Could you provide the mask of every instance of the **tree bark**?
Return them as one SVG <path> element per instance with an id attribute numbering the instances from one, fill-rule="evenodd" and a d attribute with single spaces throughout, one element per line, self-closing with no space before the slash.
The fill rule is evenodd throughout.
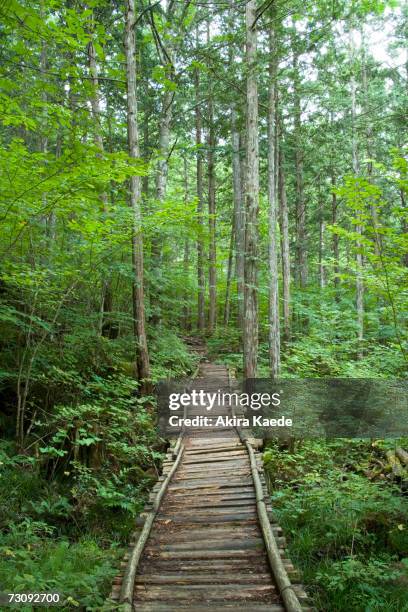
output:
<path id="1" fill-rule="evenodd" d="M 369 119 L 370 115 L 369 94 L 367 69 L 366 44 L 363 25 L 361 28 L 362 50 L 362 85 L 364 94 L 363 98 L 364 102 L 363 108 L 365 114 Z M 379 234 L 378 229 L 379 223 L 377 207 L 372 203 L 370 206 L 371 219 L 374 232 L 374 252 L 379 260 L 381 256 L 381 234 Z M 373 164 L 371 160 L 373 159 L 373 133 L 370 120 L 367 120 L 366 127 L 366 149 L 368 160 L 367 169 L 368 181 L 371 182 L 372 178 Z"/>
<path id="2" fill-rule="evenodd" d="M 168 159 L 170 140 L 170 130 L 172 115 L 172 108 L 174 96 L 174 92 L 167 90 L 164 94 L 162 104 L 159 127 L 159 158 L 157 162 L 155 185 L 156 189 L 156 198 L 158 202 L 163 201 L 166 195 L 168 171 Z"/>
<path id="3" fill-rule="evenodd" d="M 276 82 L 277 75 L 276 32 L 272 28 L 269 33 L 269 52 L 270 56 L 269 65 L 268 135 L 268 195 L 269 213 L 268 217 L 269 229 L 269 358 L 270 376 L 274 379 L 280 374 L 280 331 L 279 308 L 278 261 L 278 250 L 277 213 L 278 205 L 276 189 L 276 176 L 277 172 L 276 161 Z"/>
<path id="4" fill-rule="evenodd" d="M 216 184 L 214 154 L 216 142 L 214 122 L 213 99 L 211 76 L 209 76 L 208 93 L 208 203 L 209 225 L 209 307 L 208 329 L 210 336 L 214 331 L 216 326 L 217 304 L 216 281 Z M 210 40 L 209 21 L 207 24 L 207 44 L 210 45 Z"/>
<path id="5" fill-rule="evenodd" d="M 158 150 L 159 158 L 156 165 L 155 184 L 155 200 L 159 207 L 166 197 L 168 172 L 168 161 L 170 142 L 170 128 L 172 116 L 172 105 L 174 96 L 174 92 L 170 91 L 165 91 L 163 98 L 159 126 L 159 139 Z M 151 318 L 151 323 L 157 325 L 161 322 L 162 316 L 162 290 L 161 269 L 164 265 L 162 260 L 163 235 L 158 227 L 151 238 L 151 251 L 150 274 L 155 280 L 151 285 L 152 292 L 155 294 L 154 305 L 154 309 Z"/>
<path id="6" fill-rule="evenodd" d="M 237 321 L 238 327 L 242 333 L 243 321 L 244 283 L 244 259 L 245 237 L 245 214 L 242 187 L 241 165 L 240 154 L 240 137 L 237 124 L 237 111 L 233 105 L 231 117 L 231 124 L 232 162 L 233 184 L 234 210 L 235 240 L 235 265 L 237 285 Z"/>
<path id="7" fill-rule="evenodd" d="M 229 322 L 230 315 L 231 289 L 232 271 L 233 265 L 233 255 L 235 227 L 235 221 L 233 217 L 231 225 L 231 231 L 230 240 L 228 261 L 227 268 L 226 291 L 225 298 L 224 311 L 223 322 L 224 326 L 228 326 Z"/>
<path id="8" fill-rule="evenodd" d="M 323 206 L 321 203 L 320 207 L 319 230 L 319 280 L 320 288 L 324 289 L 326 285 L 326 274 L 324 262 L 324 249 L 325 227 L 325 223 L 323 210 Z"/>
<path id="9" fill-rule="evenodd" d="M 295 48 L 295 41 L 293 44 L 293 66 L 294 76 L 293 80 L 294 94 L 294 129 L 295 151 L 296 194 L 296 238 L 297 248 L 296 252 L 297 258 L 297 272 L 299 284 L 302 288 L 307 285 L 308 279 L 307 244 L 306 221 L 306 203 L 304 195 L 303 162 L 304 164 L 301 134 L 302 130 L 301 117 L 299 63 L 298 52 Z"/>
<path id="10" fill-rule="evenodd" d="M 288 208 L 287 203 L 285 179 L 284 158 L 284 153 L 281 140 L 279 148 L 279 210 L 281 237 L 282 267 L 283 303 L 283 316 L 284 338 L 286 342 L 289 342 L 291 337 L 290 290 L 290 279 L 291 275 L 290 266 L 290 254 L 289 231 Z"/>
<path id="11" fill-rule="evenodd" d="M 234 231 L 235 253 L 235 271 L 237 286 L 237 322 L 238 328 L 242 335 L 243 331 L 244 291 L 244 261 L 245 239 L 245 197 L 243 193 L 243 186 L 244 178 L 241 166 L 241 150 L 242 146 L 238 122 L 238 115 L 237 104 L 235 98 L 235 93 L 233 93 L 231 103 L 231 138 L 232 160 L 233 193 L 234 203 L 234 217 L 233 221 Z M 233 35 L 234 31 L 234 1 L 230 0 L 230 34 Z M 230 66 L 234 66 L 234 48 L 231 43 L 229 46 L 229 60 Z"/>
<path id="12" fill-rule="evenodd" d="M 186 234 L 184 244 L 183 270 L 185 287 L 183 299 L 183 329 L 187 331 L 190 329 L 190 319 L 189 296 L 189 286 L 188 279 L 190 263 L 190 242 L 188 234 Z M 184 201 L 187 208 L 189 196 L 188 166 L 187 158 L 185 155 L 184 160 Z"/>
<path id="13" fill-rule="evenodd" d="M 356 300 L 357 320 L 358 332 L 357 330 L 358 346 L 357 356 L 360 360 L 363 356 L 363 350 L 362 345 L 364 338 L 364 286 L 362 276 L 363 265 L 362 246 L 361 241 L 357 239 L 356 248 Z M 357 86 L 353 68 L 351 80 L 351 103 L 352 125 L 352 165 L 353 173 L 357 179 L 360 171 L 358 155 L 358 149 L 356 127 L 356 94 Z M 355 60 L 355 52 L 354 43 L 350 33 L 351 60 L 353 64 Z M 356 226 L 356 233 L 362 235 L 362 228 L 359 222 Z M 362 211 L 357 211 L 357 219 L 360 215 Z"/>
<path id="14" fill-rule="evenodd" d="M 149 390 L 150 369 L 145 322 L 144 291 L 144 262 L 141 205 L 141 182 L 139 176 L 132 176 L 130 180 L 129 199 L 133 215 L 132 226 L 132 256 L 133 278 L 132 290 L 133 296 L 132 303 L 133 307 L 134 329 L 136 344 L 136 360 L 138 377 L 141 382 L 141 393 Z M 127 126 L 129 157 L 134 158 L 139 158 L 139 139 L 137 117 L 137 92 L 135 51 L 136 53 L 135 34 L 135 0 L 126 0 L 125 9 L 125 44 L 126 66 L 127 98 Z"/>
<path id="15" fill-rule="evenodd" d="M 257 370 L 258 342 L 258 277 L 258 247 L 259 179 L 258 109 L 257 65 L 256 0 L 249 0 L 246 4 L 246 57 L 247 79 L 247 164 L 246 209 L 245 258 L 244 316 L 244 331 L 243 354 L 244 376 L 248 378 L 255 378 Z"/>
<path id="16" fill-rule="evenodd" d="M 204 259 L 203 222 L 203 168 L 201 147 L 202 143 L 202 120 L 200 104 L 200 79 L 198 69 L 195 69 L 195 86 L 196 106 L 195 111 L 197 159 L 197 216 L 198 228 L 197 251 L 197 275 L 198 293 L 197 316 L 197 328 L 200 333 L 205 332 L 205 292 Z M 197 43 L 198 41 L 198 32 L 197 34 Z"/>
<path id="17" fill-rule="evenodd" d="M 150 156 L 150 150 L 149 117 L 149 112 L 146 110 L 144 114 L 143 127 L 143 146 L 142 150 L 144 159 L 148 160 Z M 142 197 L 144 202 L 147 202 L 149 198 L 149 173 L 146 173 L 142 178 Z M 147 91 L 145 94 L 148 100 L 149 92 Z"/>
<path id="18" fill-rule="evenodd" d="M 337 233 L 333 233 L 332 244 L 332 248 L 334 264 L 334 278 L 335 298 L 338 303 L 340 298 L 339 293 L 339 286 L 340 282 L 339 275 L 339 236 Z M 332 226 L 337 224 L 338 209 L 337 194 L 335 193 L 336 183 L 336 178 L 333 168 L 331 171 L 332 203 Z"/>

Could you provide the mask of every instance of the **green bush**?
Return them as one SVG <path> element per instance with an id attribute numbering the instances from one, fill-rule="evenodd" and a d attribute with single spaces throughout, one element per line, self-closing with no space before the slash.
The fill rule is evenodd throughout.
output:
<path id="1" fill-rule="evenodd" d="M 95 541 L 88 537 L 72 543 L 65 539 L 57 538 L 53 535 L 53 529 L 44 523 L 27 519 L 18 524 L 11 523 L 7 532 L 0 535 L 0 582 L 4 592 L 57 592 L 61 594 L 62 605 L 57 609 L 68 610 L 76 609 L 83 610 L 97 610 L 102 606 L 113 577 L 117 572 L 115 565 L 123 551 L 114 545 L 104 549 Z M 34 608 L 28 605 L 16 607 L 15 609 L 31 612 Z"/>
<path id="2" fill-rule="evenodd" d="M 290 555 L 304 573 L 304 580 L 319 610 L 345 612 L 354 611 L 407 610 L 408 588 L 408 574 L 404 561 L 408 556 L 408 504 L 399 487 L 389 482 L 371 481 L 363 474 L 376 449 L 369 441 L 347 440 L 326 441 L 314 440 L 300 443 L 293 453 L 272 442 L 264 454 L 265 467 L 273 484 L 272 504 L 278 519 L 289 538 Z"/>
<path id="3" fill-rule="evenodd" d="M 182 377 L 193 371 L 198 361 L 198 357 L 189 352 L 184 342 L 170 329 L 164 327 L 160 327 L 151 331 L 151 352 L 152 378 L 156 383 L 159 379 Z"/>

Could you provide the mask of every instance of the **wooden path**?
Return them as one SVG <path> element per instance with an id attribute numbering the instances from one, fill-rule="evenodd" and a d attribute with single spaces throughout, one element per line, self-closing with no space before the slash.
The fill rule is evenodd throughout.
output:
<path id="1" fill-rule="evenodd" d="M 306 610 L 306 595 L 301 585 L 296 583 L 297 573 L 285 554 L 285 540 L 279 526 L 274 523 L 263 474 L 261 460 L 235 428 L 214 429 L 200 428 L 185 432 L 168 454 L 164 467 L 163 475 L 153 490 L 150 505 L 146 510 L 143 530 L 123 565 L 124 573 L 115 580 L 111 598 L 128 604 L 125 609 L 143 612 L 221 610 L 272 612 Z M 202 362 L 194 387 L 207 391 L 228 390 L 230 382 L 227 367 Z M 270 537 L 278 560 L 278 574 L 272 570 L 271 562 Z M 210 416 L 231 414 L 229 409 L 214 406 Z M 189 408 L 188 417 L 203 413 L 202 408 Z M 266 530 L 259 509 L 266 509 L 268 524 Z M 254 478 L 259 481 L 257 490 Z"/>

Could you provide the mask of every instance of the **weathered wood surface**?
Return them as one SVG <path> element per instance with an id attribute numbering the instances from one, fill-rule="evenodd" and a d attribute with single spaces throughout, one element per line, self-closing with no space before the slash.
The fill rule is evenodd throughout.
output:
<path id="1" fill-rule="evenodd" d="M 170 471 L 174 472 L 168 484 L 137 565 L 134 583 L 132 609 L 143 611 L 165 611 L 235 610 L 280 612 L 287 610 L 272 571 L 263 531 L 259 521 L 259 511 L 251 466 L 250 455 L 235 429 L 202 429 L 186 430 L 183 440 L 183 453 L 175 471 L 170 452 L 164 465 L 163 482 Z M 229 382 L 228 370 L 224 367 L 202 362 L 195 387 L 208 391 L 219 390 L 221 383 L 227 391 Z M 286 541 L 279 526 L 272 523 L 271 532 L 285 571 L 290 577 L 297 578 L 296 570 L 285 556 Z M 300 584 L 290 588 L 301 600 L 306 597 Z M 228 409 L 216 406 L 213 411 L 217 414 L 230 414 Z M 121 588 L 118 580 L 112 594 L 117 599 Z M 272 519 L 272 510 L 267 502 L 265 508 L 268 520 Z M 155 504 L 154 491 L 151 496 L 152 506 L 147 508 L 146 518 Z M 262 473 L 258 486 L 265 487 Z M 262 491 L 267 501 L 266 488 Z"/>

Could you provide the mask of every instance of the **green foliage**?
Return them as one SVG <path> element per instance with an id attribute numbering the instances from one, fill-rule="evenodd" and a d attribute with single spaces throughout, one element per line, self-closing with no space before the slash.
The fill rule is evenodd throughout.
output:
<path id="1" fill-rule="evenodd" d="M 63 610 L 82 609 L 93 610 L 100 609 L 104 602 L 104 597 L 116 572 L 115 565 L 123 551 L 115 546 L 103 548 L 96 541 L 89 538 L 83 538 L 74 543 L 62 538 L 56 538 L 52 529 L 44 523 L 27 519 L 19 524 L 11 523 L 7 533 L 0 534 L 0 580 L 3 590 L 9 592 L 59 592 L 61 596 L 61 604 L 58 608 Z M 16 609 L 32 612 L 34 607 L 19 605 Z"/>
<path id="2" fill-rule="evenodd" d="M 317 440 L 300 443 L 294 452 L 285 451 L 273 442 L 264 454 L 264 461 L 275 491 L 271 499 L 279 521 L 290 538 L 290 555 L 303 570 L 305 580 L 319 609 L 341 611 L 352 610 L 403 610 L 408 588 L 406 569 L 403 561 L 407 556 L 408 505 L 399 488 L 389 483 L 368 481 L 365 472 L 377 447 L 365 441 L 339 440 L 331 442 Z"/>
<path id="3" fill-rule="evenodd" d="M 208 352 L 209 356 L 217 361 L 224 363 L 233 368 L 239 370 L 242 366 L 241 341 L 241 335 L 240 331 L 234 328 L 220 328 L 207 342 Z"/>
<path id="4" fill-rule="evenodd" d="M 408 251 L 408 234 L 400 229 L 407 223 L 407 210 L 402 204 L 387 201 L 387 196 L 390 192 L 394 196 L 400 191 L 401 198 L 407 194 L 407 161 L 400 151 L 394 151 L 391 168 L 387 168 L 384 164 L 375 163 L 376 175 L 375 181 L 366 178 L 349 176 L 345 178 L 344 185 L 337 190 L 338 195 L 344 198 L 348 212 L 350 225 L 348 229 L 337 226 L 330 229 L 348 240 L 353 246 L 354 250 L 362 253 L 367 263 L 359 272 L 362 276 L 371 298 L 375 297 L 380 301 L 382 325 L 387 321 L 389 325 L 388 335 L 399 347 L 406 359 L 406 314 L 408 307 L 406 287 L 408 282 L 408 269 L 404 260 Z M 392 212 L 392 223 L 387 224 L 381 221 L 383 215 Z M 343 276 L 347 281 L 352 278 L 351 274 L 347 274 Z M 356 226 L 360 226 L 363 236 L 356 231 Z"/>
<path id="5" fill-rule="evenodd" d="M 176 334 L 173 330 L 162 327 L 152 331 L 151 343 L 152 353 L 152 378 L 156 382 L 164 378 L 173 378 L 182 377 L 193 371 L 197 363 L 198 358 L 190 353 L 184 343 Z"/>

